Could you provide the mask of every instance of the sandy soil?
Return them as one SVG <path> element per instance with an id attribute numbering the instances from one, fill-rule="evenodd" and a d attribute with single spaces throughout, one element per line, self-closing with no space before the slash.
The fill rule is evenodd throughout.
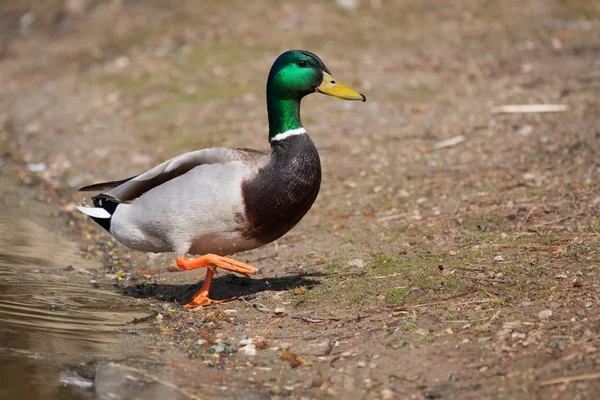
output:
<path id="1" fill-rule="evenodd" d="M 126 370 L 143 381 L 158 375 L 165 391 L 183 398 L 207 398 L 218 394 L 226 398 L 436 398 L 593 399 L 600 391 L 600 315 L 599 311 L 600 219 L 600 6 L 586 0 L 437 2 L 431 0 L 338 2 L 228 1 L 199 6 L 197 2 L 133 1 L 18 1 L 0 5 L 0 135 L 2 168 L 56 209 L 58 230 L 77 237 L 85 254 L 104 260 L 95 275 L 104 288 L 146 300 L 156 315 L 137 324 L 155 363 L 116 363 L 107 372 Z M 303 123 L 320 150 L 324 171 L 321 194 L 303 222 L 275 244 L 236 256 L 261 268 L 264 276 L 254 279 L 225 275 L 214 280 L 215 298 L 239 297 L 236 301 L 187 312 L 182 306 L 201 285 L 202 272 L 177 273 L 170 256 L 147 256 L 128 251 L 73 209 L 81 197 L 77 186 L 130 176 L 183 151 L 211 146 L 268 148 L 264 87 L 269 67 L 278 54 L 292 47 L 317 52 L 337 78 L 367 94 L 367 104 L 354 104 L 314 95 L 303 102 Z M 495 107 L 512 104 L 560 104 L 566 107 L 553 113 L 502 113 Z"/>

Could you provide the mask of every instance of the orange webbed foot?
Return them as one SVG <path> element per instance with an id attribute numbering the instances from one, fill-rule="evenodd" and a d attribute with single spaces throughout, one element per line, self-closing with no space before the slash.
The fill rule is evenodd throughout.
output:
<path id="1" fill-rule="evenodd" d="M 200 268 L 206 268 L 210 266 L 215 266 L 247 276 L 251 276 L 260 272 L 256 267 L 237 261 L 233 259 L 212 254 L 208 254 L 194 259 L 189 259 L 185 257 L 177 257 L 177 263 L 178 267 L 184 270 L 190 270 Z"/>

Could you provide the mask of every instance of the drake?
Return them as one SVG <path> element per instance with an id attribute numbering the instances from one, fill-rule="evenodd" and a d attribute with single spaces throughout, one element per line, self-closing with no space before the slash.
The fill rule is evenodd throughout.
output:
<path id="1" fill-rule="evenodd" d="M 175 252 L 178 267 L 185 270 L 208 268 L 202 288 L 185 307 L 203 306 L 216 301 L 209 298 L 209 291 L 213 276 L 217 267 L 248 276 L 258 273 L 257 268 L 223 256 L 260 247 L 281 237 L 298 223 L 311 207 L 319 191 L 321 179 L 321 168 L 318 152 L 303 126 L 300 117 L 300 103 L 304 96 L 317 92 L 348 100 L 366 101 L 365 96 L 337 81 L 318 56 L 307 51 L 293 50 L 281 54 L 274 63 L 269 74 L 266 88 L 271 154 L 243 148 L 213 148 L 194 151 L 177 156 L 145 172 L 130 178 L 83 187 L 79 191 L 98 191 L 102 193 L 92 197 L 93 206 L 79 205 L 78 210 L 89 216 L 125 246 L 143 252 Z M 202 255 L 194 259 L 186 258 L 187 254 Z"/>

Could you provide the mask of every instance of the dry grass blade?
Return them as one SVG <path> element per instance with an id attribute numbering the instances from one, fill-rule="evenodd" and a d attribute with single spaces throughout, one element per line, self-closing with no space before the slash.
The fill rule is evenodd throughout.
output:
<path id="1" fill-rule="evenodd" d="M 563 383 L 566 383 L 587 380 L 600 379 L 600 372 L 596 373 L 592 373 L 566 377 L 558 378 L 550 380 L 542 381 L 539 386 L 545 386 Z"/>
<path id="2" fill-rule="evenodd" d="M 439 142 L 434 145 L 432 149 L 439 150 L 445 148 L 454 146 L 466 141 L 466 137 L 462 135 L 458 135 L 458 136 L 453 137 Z"/>
<path id="3" fill-rule="evenodd" d="M 505 105 L 497 106 L 492 108 L 492 113 L 538 113 L 559 112 L 563 112 L 568 110 L 568 106 L 563 104 L 530 104 L 528 105 Z"/>

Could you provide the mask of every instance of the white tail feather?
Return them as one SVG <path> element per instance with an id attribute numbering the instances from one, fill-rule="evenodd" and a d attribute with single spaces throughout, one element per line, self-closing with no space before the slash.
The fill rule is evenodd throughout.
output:
<path id="1" fill-rule="evenodd" d="M 103 208 L 86 206 L 77 206 L 77 209 L 81 212 L 91 217 L 104 219 L 108 219 L 111 218 L 111 214 Z"/>

